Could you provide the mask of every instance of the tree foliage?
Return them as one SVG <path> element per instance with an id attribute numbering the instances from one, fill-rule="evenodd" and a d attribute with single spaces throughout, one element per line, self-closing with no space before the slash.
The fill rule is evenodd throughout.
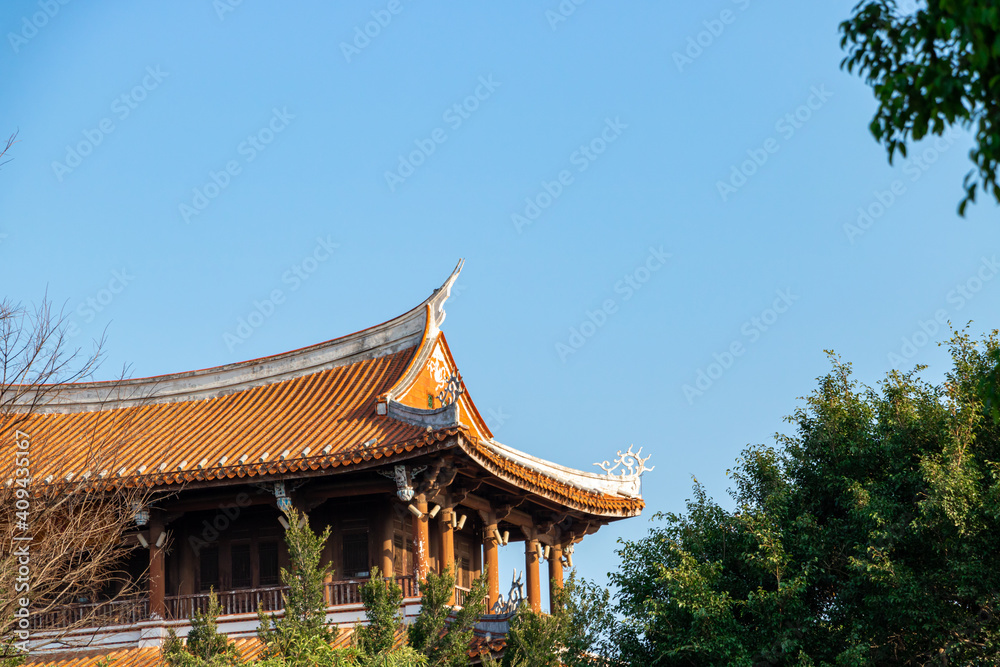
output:
<path id="1" fill-rule="evenodd" d="M 615 664 L 613 658 L 616 651 L 607 634 L 615 622 L 608 589 L 577 578 L 574 571 L 566 580 L 563 586 L 555 590 L 555 604 L 552 614 L 536 613 L 527 605 L 521 605 L 511 620 L 505 653 L 499 662 L 504 667 L 560 667 L 595 667 Z"/>
<path id="2" fill-rule="evenodd" d="M 854 9 L 851 18 L 841 24 L 841 45 L 848 53 L 841 65 L 849 71 L 858 71 L 872 88 L 879 105 L 870 127 L 875 138 L 887 148 L 890 162 L 897 151 L 905 158 L 907 144 L 933 134 L 939 136 L 951 125 L 974 129 L 976 142 L 969 156 L 976 167 L 967 174 L 964 182 L 965 194 L 959 206 L 959 213 L 963 215 L 968 204 L 974 201 L 980 189 L 1000 203 L 1000 187 L 997 170 L 1000 159 L 1000 7 L 992 0 L 926 0 L 914 11 L 901 11 L 896 0 L 862 0 Z"/>
<path id="3" fill-rule="evenodd" d="M 890 372 L 878 390 L 859 385 L 851 376 L 851 366 L 832 356 L 832 370 L 789 420 L 796 428 L 795 436 L 779 437 L 778 446 L 747 448 L 733 473 L 735 509 L 729 511 L 707 497 L 697 482 L 686 513 L 658 515 L 660 522 L 645 539 L 622 543 L 622 569 L 611 578 L 619 588 L 619 611 L 623 620 L 615 636 L 622 660 L 630 664 L 685 665 L 983 665 L 1000 663 L 1000 573 L 993 561 L 1000 548 L 1000 428 L 981 398 L 981 378 L 993 370 L 997 341 L 992 336 L 978 344 L 957 333 L 950 343 L 954 363 L 941 386 L 930 386 L 913 373 Z"/>
<path id="4" fill-rule="evenodd" d="M 488 576 L 484 574 L 475 579 L 462 608 L 457 610 L 448 603 L 455 589 L 456 578 L 450 567 L 438 575 L 430 572 L 421 584 L 421 608 L 416 620 L 408 631 L 409 644 L 417 651 L 427 657 L 429 665 L 433 667 L 459 667 L 469 664 L 468 650 L 476 623 L 486 611 Z"/>
<path id="5" fill-rule="evenodd" d="M 279 619 L 265 614 L 262 609 L 258 613 L 260 623 L 258 635 L 263 645 L 260 667 L 337 667 L 354 664 L 355 654 L 354 650 L 335 650 L 330 646 L 336 635 L 326 624 L 325 579 L 331 572 L 330 565 L 322 565 L 322 549 L 329 537 L 330 527 L 318 535 L 309 528 L 308 517 L 291 507 L 285 513 L 288 525 L 285 536 L 292 569 L 281 568 L 282 583 L 290 588 L 284 596 L 284 616 Z"/>
<path id="6" fill-rule="evenodd" d="M 395 644 L 397 633 L 402 627 L 403 621 L 400 609 L 403 599 L 403 591 L 393 577 L 384 581 L 379 567 L 372 567 L 369 580 L 361 588 L 361 596 L 368 622 L 368 626 L 358 626 L 355 630 L 356 643 L 366 657 L 370 659 L 376 658 L 379 654 L 391 651 Z"/>
<path id="7" fill-rule="evenodd" d="M 206 611 L 195 610 L 191 620 L 191 628 L 185 642 L 178 638 L 173 628 L 169 629 L 167 639 L 162 649 L 163 661 L 166 667 L 239 667 L 243 664 L 238 651 L 225 635 L 220 634 L 217 629 L 217 618 L 221 612 L 221 606 L 213 588 L 209 594 L 209 605 Z"/>

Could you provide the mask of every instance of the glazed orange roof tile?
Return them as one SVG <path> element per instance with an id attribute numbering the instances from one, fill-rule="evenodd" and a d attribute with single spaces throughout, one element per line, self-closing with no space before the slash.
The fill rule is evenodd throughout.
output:
<path id="1" fill-rule="evenodd" d="M 446 448 L 458 448 L 489 473 L 518 488 L 598 516 L 621 517 L 638 515 L 642 508 L 638 474 L 590 474 L 547 462 L 496 442 L 472 400 L 440 327 L 445 318 L 444 305 L 461 268 L 461 262 L 447 282 L 419 306 L 393 320 L 354 334 L 284 354 L 213 368 L 159 377 L 56 386 L 45 392 L 24 392 L 23 403 L 39 405 L 0 420 L 0 454 L 5 462 L 14 461 L 15 429 L 30 439 L 33 483 L 48 485 L 72 484 L 89 489 L 134 485 L 154 488 L 281 475 L 320 474 L 405 459 Z M 0 483 L 12 484 L 13 473 L 0 467 Z"/>

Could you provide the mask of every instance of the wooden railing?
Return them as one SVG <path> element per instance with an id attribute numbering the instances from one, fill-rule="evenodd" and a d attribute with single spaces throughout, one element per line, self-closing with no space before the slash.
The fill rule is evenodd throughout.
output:
<path id="1" fill-rule="evenodd" d="M 352 579 L 348 580 L 339 580 L 331 582 L 327 582 L 325 586 L 325 599 L 328 606 L 335 606 L 361 603 L 360 589 L 367 581 L 367 579 Z"/>
<path id="2" fill-rule="evenodd" d="M 413 575 L 408 575 L 406 576 L 401 576 L 396 578 L 396 582 L 402 587 L 404 598 L 412 598 L 420 596 L 419 587 L 416 577 Z"/>
<path id="3" fill-rule="evenodd" d="M 456 585 L 455 590 L 455 605 L 464 607 L 469 600 L 469 594 L 471 593 L 471 589 Z M 489 613 L 488 608 L 486 613 Z"/>
<path id="4" fill-rule="evenodd" d="M 283 592 L 287 591 L 288 587 L 279 586 L 262 588 L 221 591 L 216 593 L 221 608 L 220 615 L 256 613 L 260 605 L 265 611 L 272 612 L 283 608 Z M 173 619 L 184 619 L 191 618 L 195 611 L 207 612 L 209 602 L 209 593 L 194 594 L 165 597 L 167 617 Z"/>
<path id="5" fill-rule="evenodd" d="M 66 605 L 43 613 L 33 613 L 28 620 L 30 629 L 64 628 L 82 624 L 92 627 L 131 624 L 149 619 L 150 609 L 148 596 L 109 602 Z M 256 613 L 260 605 L 267 612 L 279 611 L 284 607 L 283 595 L 289 588 L 284 586 L 222 591 L 216 592 L 221 608 L 220 615 L 247 614 Z M 209 603 L 209 592 L 165 597 L 166 614 L 168 619 L 190 619 L 196 611 L 207 612 Z M 360 588 L 369 580 L 365 579 L 347 579 L 326 583 L 324 588 L 326 605 L 331 606 L 361 604 Z M 420 596 L 414 575 L 397 577 L 396 582 L 401 586 L 404 598 L 412 598 Z"/>
<path id="6" fill-rule="evenodd" d="M 326 600 L 327 606 L 335 606 L 362 603 L 360 592 L 361 587 L 370 581 L 366 578 L 339 580 L 327 583 L 325 587 Z M 414 575 L 396 577 L 396 582 L 402 589 L 404 598 L 411 598 L 420 596 Z"/>
<path id="7" fill-rule="evenodd" d="M 461 586 L 455 585 L 455 604 L 459 606 L 464 606 L 468 595 L 470 591 L 470 589 Z"/>
<path id="8" fill-rule="evenodd" d="M 75 626 L 100 627 L 131 624 L 147 619 L 149 615 L 149 597 L 137 597 L 108 602 L 75 604 L 63 606 L 43 612 L 33 613 L 29 615 L 29 625 L 30 629 L 67 628 Z"/>

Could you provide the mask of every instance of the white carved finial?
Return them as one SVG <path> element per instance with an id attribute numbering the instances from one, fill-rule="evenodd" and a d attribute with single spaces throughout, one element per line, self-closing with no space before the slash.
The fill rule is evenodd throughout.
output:
<path id="1" fill-rule="evenodd" d="M 639 477 L 645 472 L 655 470 L 652 466 L 647 467 L 646 463 L 652 456 L 651 454 L 644 458 L 641 457 L 642 447 L 636 452 L 631 451 L 634 445 L 630 445 L 627 451 L 618 450 L 617 457 L 613 465 L 606 460 L 600 463 L 594 463 L 593 465 L 598 466 L 609 475 L 614 476 L 617 470 L 622 467 L 620 477 L 624 478 L 635 477 Z"/>
<path id="2" fill-rule="evenodd" d="M 460 259 L 452 273 L 442 286 L 432 296 L 429 301 L 431 307 L 430 318 L 428 329 L 428 336 L 436 336 L 446 317 L 446 313 L 444 309 L 444 304 L 450 296 L 453 287 L 458 278 L 464 264 L 464 259 Z"/>

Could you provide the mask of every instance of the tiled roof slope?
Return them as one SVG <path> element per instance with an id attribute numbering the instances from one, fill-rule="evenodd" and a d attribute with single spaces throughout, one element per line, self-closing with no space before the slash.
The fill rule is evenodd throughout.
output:
<path id="1" fill-rule="evenodd" d="M 159 667 L 163 665 L 161 648 L 157 647 L 144 647 L 109 651 L 103 650 L 43 653 L 29 656 L 26 664 L 31 667 L 96 667 L 107 659 L 112 667 Z M 241 638 L 231 640 L 239 652 L 242 660 L 252 660 L 260 654 L 261 644 L 257 638 Z M 339 648 L 349 645 L 350 631 L 341 630 L 334 647 Z"/>
<path id="2" fill-rule="evenodd" d="M 472 459 L 504 481 L 571 507 L 609 518 L 638 515 L 644 505 L 638 493 L 638 479 L 592 474 L 565 468 L 496 443 L 471 399 L 439 326 L 445 318 L 444 305 L 461 265 L 445 284 L 419 306 L 393 320 L 351 335 L 281 355 L 199 371 L 113 383 L 85 383 L 62 388 L 34 413 L 18 417 L 17 428 L 30 435 L 33 483 L 82 485 L 86 488 L 122 485 L 162 486 L 288 473 L 307 473 L 459 445 Z M 0 419 L 0 457 L 13 462 L 12 418 Z M 12 474 L 0 463 L 0 483 L 12 483 Z"/>
<path id="3" fill-rule="evenodd" d="M 140 478 L 154 485 L 261 474 L 282 468 L 301 468 L 304 458 L 324 467 L 346 451 L 367 442 L 382 446 L 412 440 L 424 434 L 420 427 L 376 416 L 375 397 L 395 382 L 413 355 L 415 347 L 396 353 L 287 380 L 246 389 L 219 397 L 183 402 L 153 403 L 114 410 L 32 415 L 18 428 L 31 435 L 34 479 L 43 480 L 52 475 L 54 484 L 85 472 L 93 446 L 101 449 L 98 476 L 126 481 Z"/>

